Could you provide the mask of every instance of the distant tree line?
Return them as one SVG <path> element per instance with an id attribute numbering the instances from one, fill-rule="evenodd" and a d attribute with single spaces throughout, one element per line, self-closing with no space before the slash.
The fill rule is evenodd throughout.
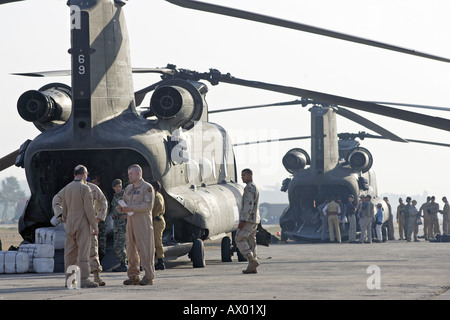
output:
<path id="1" fill-rule="evenodd" d="M 24 191 L 20 187 L 19 183 L 16 177 L 12 176 L 1 181 L 0 200 L 0 222 L 17 221 L 21 213 L 17 209 L 18 205 L 22 204 L 23 205 L 26 200 L 26 196 Z"/>

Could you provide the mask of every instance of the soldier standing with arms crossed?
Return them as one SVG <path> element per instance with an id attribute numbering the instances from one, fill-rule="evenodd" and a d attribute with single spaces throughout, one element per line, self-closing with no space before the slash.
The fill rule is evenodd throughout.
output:
<path id="1" fill-rule="evenodd" d="M 124 285 L 152 285 L 154 277 L 154 258 L 155 252 L 154 235 L 152 219 L 152 211 L 155 197 L 155 193 L 152 186 L 147 182 L 142 179 L 142 169 L 139 165 L 135 164 L 128 167 L 128 176 L 130 184 L 126 188 L 123 196 L 123 200 L 127 206 L 120 206 L 116 207 L 117 212 L 127 212 L 129 215 L 127 219 L 126 242 L 126 248 L 128 259 L 128 272 L 127 270 L 128 279 L 123 282 Z M 145 272 L 145 276 L 140 281 L 139 277 L 140 273 L 139 264 L 140 263 Z"/>
<path id="2" fill-rule="evenodd" d="M 242 207 L 240 211 L 240 220 L 235 238 L 237 246 L 242 255 L 248 259 L 249 263 L 247 269 L 241 271 L 245 274 L 252 273 L 257 273 L 257 268 L 259 264 L 257 257 L 256 239 L 257 227 L 260 222 L 259 205 L 259 190 L 253 182 L 253 172 L 249 169 L 244 169 L 241 173 L 242 182 L 246 184 L 242 198 Z"/>
<path id="3" fill-rule="evenodd" d="M 88 172 L 85 166 L 79 165 L 74 169 L 74 180 L 65 187 L 62 191 L 62 220 L 65 224 L 66 234 L 64 258 L 65 270 L 72 265 L 77 265 L 80 269 L 81 288 L 86 288 L 97 287 L 98 285 L 88 279 L 90 274 L 89 259 L 91 240 L 91 234 L 98 235 L 98 228 L 93 205 L 93 200 L 90 188 L 86 183 Z M 68 275 L 66 272 L 66 279 Z"/>

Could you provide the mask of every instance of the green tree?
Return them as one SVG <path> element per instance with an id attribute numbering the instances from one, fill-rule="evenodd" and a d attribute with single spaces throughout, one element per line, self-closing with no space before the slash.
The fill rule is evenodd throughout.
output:
<path id="1" fill-rule="evenodd" d="M 1 186 L 2 184 L 2 189 L 0 192 L 0 203 L 3 204 L 3 208 L 2 217 L 1 221 L 7 221 L 7 214 L 9 205 L 11 205 L 15 208 L 17 202 L 24 198 L 25 194 L 23 190 L 21 190 L 20 186 L 16 177 L 12 176 L 2 180 Z"/>

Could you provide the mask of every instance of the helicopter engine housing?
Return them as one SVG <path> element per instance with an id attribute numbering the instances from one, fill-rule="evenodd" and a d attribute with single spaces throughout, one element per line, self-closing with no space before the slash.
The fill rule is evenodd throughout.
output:
<path id="1" fill-rule="evenodd" d="M 50 128 L 64 123 L 69 119 L 72 108 L 72 101 L 71 88 L 65 84 L 57 83 L 51 83 L 37 90 L 30 90 L 22 94 L 18 99 L 17 108 L 20 115 L 25 121 L 33 122 L 38 129 L 42 132 Z"/>
<path id="2" fill-rule="evenodd" d="M 180 80 L 176 80 L 171 80 L 158 87 L 154 92 L 150 101 L 150 108 L 154 115 L 155 114 L 158 119 L 169 122 L 172 128 L 176 128 L 181 127 L 187 129 L 191 128 L 195 121 L 200 121 L 206 107 L 205 95 L 208 90 L 206 85 L 200 82 Z"/>
<path id="3" fill-rule="evenodd" d="M 309 166 L 311 162 L 310 157 L 306 151 L 300 148 L 296 148 L 289 150 L 285 155 L 282 160 L 282 162 L 285 168 L 289 173 L 293 174 L 298 171 L 304 169 L 308 164 Z"/>
<path id="4" fill-rule="evenodd" d="M 348 155 L 347 160 L 348 163 L 352 169 L 352 170 L 359 171 L 364 172 L 362 173 L 369 171 L 372 166 L 373 162 L 373 158 L 371 154 L 367 149 L 360 147 L 359 147 L 353 151 Z"/>

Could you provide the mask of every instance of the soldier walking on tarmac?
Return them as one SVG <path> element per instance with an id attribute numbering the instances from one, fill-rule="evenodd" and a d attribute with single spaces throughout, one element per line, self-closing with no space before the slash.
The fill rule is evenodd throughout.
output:
<path id="1" fill-rule="evenodd" d="M 242 198 L 242 207 L 240 211 L 240 220 L 236 234 L 235 241 L 236 239 L 236 244 L 241 254 L 248 259 L 249 263 L 247 269 L 241 271 L 245 274 L 252 273 L 257 273 L 257 268 L 259 264 L 257 257 L 256 239 L 257 227 L 260 222 L 259 205 L 259 190 L 253 182 L 253 172 L 249 169 L 244 169 L 241 173 L 242 182 L 246 184 Z"/>

